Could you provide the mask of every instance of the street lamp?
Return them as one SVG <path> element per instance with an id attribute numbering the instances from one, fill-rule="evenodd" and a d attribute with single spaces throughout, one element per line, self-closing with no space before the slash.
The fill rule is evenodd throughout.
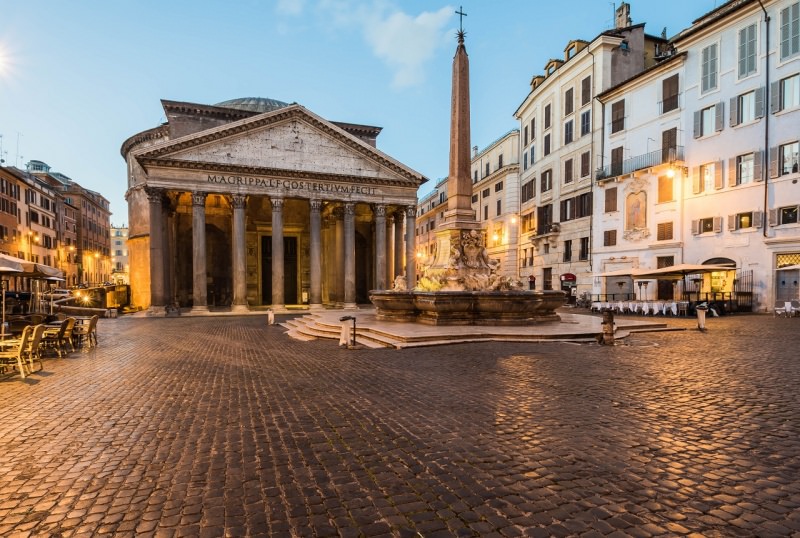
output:
<path id="1" fill-rule="evenodd" d="M 38 243 L 39 241 L 39 235 L 31 231 L 29 231 L 27 235 L 28 235 L 29 255 L 29 261 L 34 262 L 32 250 L 34 241 Z"/>

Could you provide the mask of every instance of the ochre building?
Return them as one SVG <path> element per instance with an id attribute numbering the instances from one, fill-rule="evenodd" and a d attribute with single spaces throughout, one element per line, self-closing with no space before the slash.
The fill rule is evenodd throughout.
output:
<path id="1" fill-rule="evenodd" d="M 415 192 L 427 178 L 376 149 L 377 127 L 327 121 L 299 105 L 260 98 L 244 98 L 211 105 L 162 100 L 167 121 L 158 127 L 136 134 L 123 143 L 121 152 L 128 165 L 129 251 L 132 303 L 158 314 L 179 306 L 202 312 L 210 307 L 230 306 L 234 312 L 269 306 L 278 311 L 289 305 L 308 304 L 312 309 L 330 305 L 352 308 L 368 299 L 368 290 L 390 288 L 396 275 L 414 275 Z"/>

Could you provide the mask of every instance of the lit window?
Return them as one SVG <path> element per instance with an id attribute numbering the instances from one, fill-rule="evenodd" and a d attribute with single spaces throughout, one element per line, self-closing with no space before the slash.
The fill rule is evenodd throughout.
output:
<path id="1" fill-rule="evenodd" d="M 754 153 L 749 153 L 751 154 L 741 155 L 736 157 L 736 177 L 735 184 L 738 185 L 750 183 L 754 179 L 753 175 L 754 169 Z"/>
<path id="2" fill-rule="evenodd" d="M 796 142 L 783 145 L 779 147 L 779 175 L 784 175 L 798 172 L 798 166 L 800 143 Z"/>

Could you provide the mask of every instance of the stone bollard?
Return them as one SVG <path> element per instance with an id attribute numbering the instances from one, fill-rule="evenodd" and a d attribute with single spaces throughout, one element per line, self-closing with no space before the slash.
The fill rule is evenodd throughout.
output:
<path id="1" fill-rule="evenodd" d="M 600 343 L 604 345 L 614 345 L 615 342 L 614 331 L 615 333 L 613 309 L 607 308 L 602 310 L 603 315 L 602 328 L 603 326 L 602 339 L 599 339 Z"/>
<path id="2" fill-rule="evenodd" d="M 706 314 L 709 308 L 707 303 L 703 303 L 696 306 L 695 308 L 697 316 L 698 324 L 698 329 L 702 332 L 706 331 L 705 322 Z"/>
<path id="3" fill-rule="evenodd" d="M 267 324 L 270 325 L 274 325 L 275 322 L 274 313 L 272 309 L 268 309 L 267 312 Z"/>

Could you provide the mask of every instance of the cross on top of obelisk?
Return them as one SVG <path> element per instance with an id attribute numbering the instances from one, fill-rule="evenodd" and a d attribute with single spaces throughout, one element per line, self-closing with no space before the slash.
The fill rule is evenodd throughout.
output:
<path id="1" fill-rule="evenodd" d="M 465 33 L 463 29 L 463 17 L 468 15 L 463 11 L 463 6 L 460 6 L 459 10 L 454 13 L 459 14 L 460 20 L 460 28 L 457 34 L 458 40 L 459 42 L 463 42 L 464 40 Z"/>

